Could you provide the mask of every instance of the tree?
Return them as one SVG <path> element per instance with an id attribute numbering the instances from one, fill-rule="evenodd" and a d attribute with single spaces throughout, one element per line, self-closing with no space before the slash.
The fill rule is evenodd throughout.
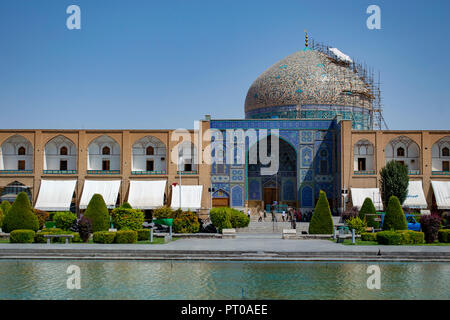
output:
<path id="1" fill-rule="evenodd" d="M 376 221 L 375 220 L 376 209 L 372 201 L 368 196 L 364 201 L 362 206 L 359 212 L 358 216 L 361 220 L 366 221 L 368 227 L 378 228 L 379 226 L 378 222 Z"/>
<path id="2" fill-rule="evenodd" d="M 387 163 L 385 167 L 382 168 L 380 172 L 381 178 L 381 195 L 384 207 L 386 208 L 391 196 L 396 196 L 402 205 L 407 196 L 409 183 L 408 168 L 407 166 L 399 162 L 392 160 Z"/>
<path id="3" fill-rule="evenodd" d="M 9 210 L 11 207 L 11 205 L 9 201 L 5 200 L 3 201 L 2 201 L 0 205 L 0 209 L 1 209 L 4 215 L 6 215 Z"/>
<path id="4" fill-rule="evenodd" d="M 406 219 L 399 200 L 396 196 L 391 196 L 389 200 L 384 219 L 383 224 L 383 230 L 407 230 L 407 224 Z"/>
<path id="5" fill-rule="evenodd" d="M 110 224 L 110 216 L 107 207 L 103 198 L 100 194 L 94 194 L 89 203 L 84 215 L 91 220 L 92 226 L 92 232 L 103 231 L 108 231 Z"/>
<path id="6" fill-rule="evenodd" d="M 333 222 L 329 205 L 325 192 L 321 190 L 320 192 L 318 201 L 314 210 L 314 212 L 309 225 L 309 234 L 333 234 Z"/>
<path id="7" fill-rule="evenodd" d="M 132 209 L 132 207 L 128 202 L 124 202 L 120 207 L 121 208 L 128 209 Z"/>
<path id="8" fill-rule="evenodd" d="M 39 224 L 37 216 L 33 212 L 28 196 L 25 192 L 20 192 L 17 196 L 13 204 L 5 216 L 3 222 L 3 228 L 4 232 L 10 232 L 14 230 L 23 229 L 31 230 L 36 231 L 39 229 Z"/>

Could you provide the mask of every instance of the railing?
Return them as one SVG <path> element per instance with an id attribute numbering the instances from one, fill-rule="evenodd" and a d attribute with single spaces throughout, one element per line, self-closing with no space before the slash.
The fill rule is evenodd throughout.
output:
<path id="1" fill-rule="evenodd" d="M 111 175 L 120 174 L 120 170 L 87 170 L 87 174 L 104 175 Z"/>
<path id="2" fill-rule="evenodd" d="M 0 170 L 0 174 L 32 174 L 33 172 L 33 170 Z"/>
<path id="3" fill-rule="evenodd" d="M 354 175 L 374 175 L 376 174 L 374 170 L 366 170 L 362 171 L 354 171 Z"/>
<path id="4" fill-rule="evenodd" d="M 157 170 L 155 171 L 132 171 L 131 174 L 134 175 L 164 175 L 166 174 L 166 170 Z"/>
<path id="5" fill-rule="evenodd" d="M 181 175 L 196 175 L 199 173 L 196 171 L 177 171 L 177 174 L 180 174 L 181 172 Z"/>
<path id="6" fill-rule="evenodd" d="M 450 175 L 450 171 L 432 171 L 432 175 Z"/>
<path id="7" fill-rule="evenodd" d="M 408 174 L 411 175 L 420 175 L 420 170 L 408 170 Z"/>
<path id="8" fill-rule="evenodd" d="M 77 174 L 77 170 L 43 170 L 43 173 L 46 174 Z"/>

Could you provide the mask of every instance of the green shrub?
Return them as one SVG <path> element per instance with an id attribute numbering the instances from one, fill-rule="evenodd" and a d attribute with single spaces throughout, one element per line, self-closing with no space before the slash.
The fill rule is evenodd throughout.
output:
<path id="1" fill-rule="evenodd" d="M 421 244 L 425 242 L 425 234 L 422 232 L 418 232 L 410 230 L 399 230 L 401 231 L 396 231 L 396 232 L 401 234 L 402 238 L 401 244 Z"/>
<path id="2" fill-rule="evenodd" d="M 241 211 L 231 208 L 231 214 L 230 221 L 233 228 L 244 228 L 248 226 L 250 221 L 250 219 L 246 214 Z"/>
<path id="3" fill-rule="evenodd" d="M 400 245 L 402 242 L 402 236 L 400 233 L 393 231 L 382 231 L 377 233 L 377 240 L 378 244 L 387 245 Z"/>
<path id="4" fill-rule="evenodd" d="M 450 229 L 442 229 L 438 231 L 438 238 L 439 242 L 444 243 L 450 243 Z"/>
<path id="5" fill-rule="evenodd" d="M 0 209 L 1 209 L 4 215 L 6 215 L 9 210 L 11 207 L 11 205 L 9 201 L 5 200 L 3 201 L 2 201 L 0 205 Z"/>
<path id="6" fill-rule="evenodd" d="M 136 231 L 132 230 L 120 230 L 116 232 L 115 243 L 123 244 L 126 243 L 136 243 L 138 234 Z"/>
<path id="7" fill-rule="evenodd" d="M 44 226 L 49 217 L 50 216 L 48 212 L 36 209 L 33 209 L 33 211 L 37 217 L 38 219 L 39 225 L 39 229 L 42 229 Z"/>
<path id="8" fill-rule="evenodd" d="M 163 219 L 172 218 L 173 216 L 173 210 L 169 207 L 161 207 L 154 210 L 153 211 L 153 216 L 152 214 L 153 219 Z"/>
<path id="9" fill-rule="evenodd" d="M 16 229 L 10 233 L 10 242 L 13 243 L 31 243 L 34 241 L 35 231 L 31 230 L 26 230 Z"/>
<path id="10" fill-rule="evenodd" d="M 384 218 L 383 225 L 383 230 L 407 230 L 407 224 L 405 216 L 398 198 L 396 196 L 392 196 L 389 200 L 388 204 Z"/>
<path id="11" fill-rule="evenodd" d="M 366 221 L 366 223 L 368 227 L 379 228 L 379 223 L 374 219 L 377 217 L 373 215 L 376 214 L 376 209 L 371 199 L 370 198 L 366 198 L 359 212 L 358 216 L 361 220 Z"/>
<path id="12" fill-rule="evenodd" d="M 37 231 L 39 228 L 39 224 L 38 219 L 32 210 L 28 196 L 25 192 L 20 192 L 17 196 L 13 204 L 5 216 L 3 220 L 3 226 L 4 232 L 10 232 L 14 230 L 23 229 Z"/>
<path id="13" fill-rule="evenodd" d="M 95 243 L 110 244 L 114 242 L 116 236 L 116 232 L 103 231 L 93 232 L 93 242 Z"/>
<path id="14" fill-rule="evenodd" d="M 188 211 L 186 212 L 178 213 L 176 218 L 173 221 L 173 231 L 176 233 L 196 233 L 199 231 L 200 225 L 196 213 L 195 213 Z"/>
<path id="15" fill-rule="evenodd" d="M 132 207 L 128 202 L 124 202 L 120 207 L 126 209 L 132 209 Z"/>
<path id="16" fill-rule="evenodd" d="M 332 219 L 331 212 L 328 201 L 326 197 L 326 193 L 321 190 L 319 194 L 319 198 L 315 207 L 309 226 L 309 234 L 333 234 L 333 223 Z"/>
<path id="17" fill-rule="evenodd" d="M 77 219 L 77 218 L 76 214 L 69 211 L 64 211 L 62 212 L 56 212 L 54 215 L 53 219 L 57 228 L 59 228 L 63 230 L 69 230 L 70 228 Z"/>
<path id="18" fill-rule="evenodd" d="M 113 210 L 111 214 L 114 227 L 118 230 L 135 230 L 142 229 L 142 225 L 144 221 L 144 214 L 141 210 L 137 209 L 132 209 L 119 207 Z"/>
<path id="19" fill-rule="evenodd" d="M 110 216 L 106 205 L 103 198 L 100 194 L 94 194 L 89 203 L 84 215 L 91 220 L 92 226 L 92 232 L 103 231 L 108 231 L 110 224 Z"/>
<path id="20" fill-rule="evenodd" d="M 367 227 L 366 222 L 358 217 L 354 218 L 352 218 L 346 221 L 346 223 L 348 226 L 350 230 L 355 229 L 355 234 L 361 234 L 365 232 Z"/>
<path id="21" fill-rule="evenodd" d="M 150 229 L 139 229 L 138 231 L 137 229 L 138 237 L 138 241 L 142 241 L 149 240 L 150 238 Z"/>
<path id="22" fill-rule="evenodd" d="M 216 208 L 212 208 L 210 211 L 210 219 L 213 225 L 217 228 L 220 233 L 223 229 L 227 229 L 232 228 L 231 219 L 231 213 L 228 207 L 218 207 Z"/>
<path id="23" fill-rule="evenodd" d="M 361 240 L 364 241 L 377 241 L 377 233 L 369 233 L 365 232 L 367 233 L 361 233 Z"/>
<path id="24" fill-rule="evenodd" d="M 2 227 L 4 215 L 3 211 L 0 207 L 0 229 Z"/>

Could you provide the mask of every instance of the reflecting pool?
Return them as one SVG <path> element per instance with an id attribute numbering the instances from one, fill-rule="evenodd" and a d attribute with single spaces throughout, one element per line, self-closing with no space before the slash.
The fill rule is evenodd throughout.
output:
<path id="1" fill-rule="evenodd" d="M 270 262 L 156 261 L 58 260 L 1 260 L 0 265 L 0 299 L 187 299 L 240 299 L 244 298 L 249 299 L 450 299 L 450 263 L 428 263 L 324 262 Z M 371 265 L 378 265 L 381 272 L 381 289 L 367 289 L 367 268 Z M 80 289 L 67 289 L 67 281 L 71 275 L 66 272 L 70 264 L 80 267 Z"/>

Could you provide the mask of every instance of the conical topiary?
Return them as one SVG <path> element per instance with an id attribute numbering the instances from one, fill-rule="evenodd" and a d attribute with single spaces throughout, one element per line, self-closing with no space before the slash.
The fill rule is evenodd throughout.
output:
<path id="1" fill-rule="evenodd" d="M 3 224 L 2 228 L 4 232 L 9 232 L 20 229 L 26 229 L 36 231 L 39 229 L 39 224 L 37 216 L 34 213 L 31 206 L 28 195 L 24 192 L 20 192 L 17 196 L 13 204 L 5 216 L 3 220 Z"/>
<path id="2" fill-rule="evenodd" d="M 132 207 L 128 202 L 124 202 L 120 207 L 126 209 L 132 209 Z"/>
<path id="3" fill-rule="evenodd" d="M 321 190 L 319 196 L 319 198 L 315 207 L 314 212 L 309 225 L 309 234 L 333 234 L 333 222 L 329 205 L 325 192 Z"/>
<path id="4" fill-rule="evenodd" d="M 103 231 L 108 231 L 110 224 L 110 216 L 107 207 L 103 198 L 100 194 L 94 194 L 90 201 L 84 214 L 88 218 L 92 221 L 92 232 Z"/>
<path id="5" fill-rule="evenodd" d="M 368 227 L 378 228 L 379 227 L 379 223 L 375 220 L 376 209 L 372 201 L 368 196 L 364 201 L 358 215 L 359 218 L 364 221 L 365 218 Z"/>
<path id="6" fill-rule="evenodd" d="M 383 230 L 408 230 L 406 219 L 399 200 L 396 196 L 390 196 L 385 216 L 383 222 Z"/>

